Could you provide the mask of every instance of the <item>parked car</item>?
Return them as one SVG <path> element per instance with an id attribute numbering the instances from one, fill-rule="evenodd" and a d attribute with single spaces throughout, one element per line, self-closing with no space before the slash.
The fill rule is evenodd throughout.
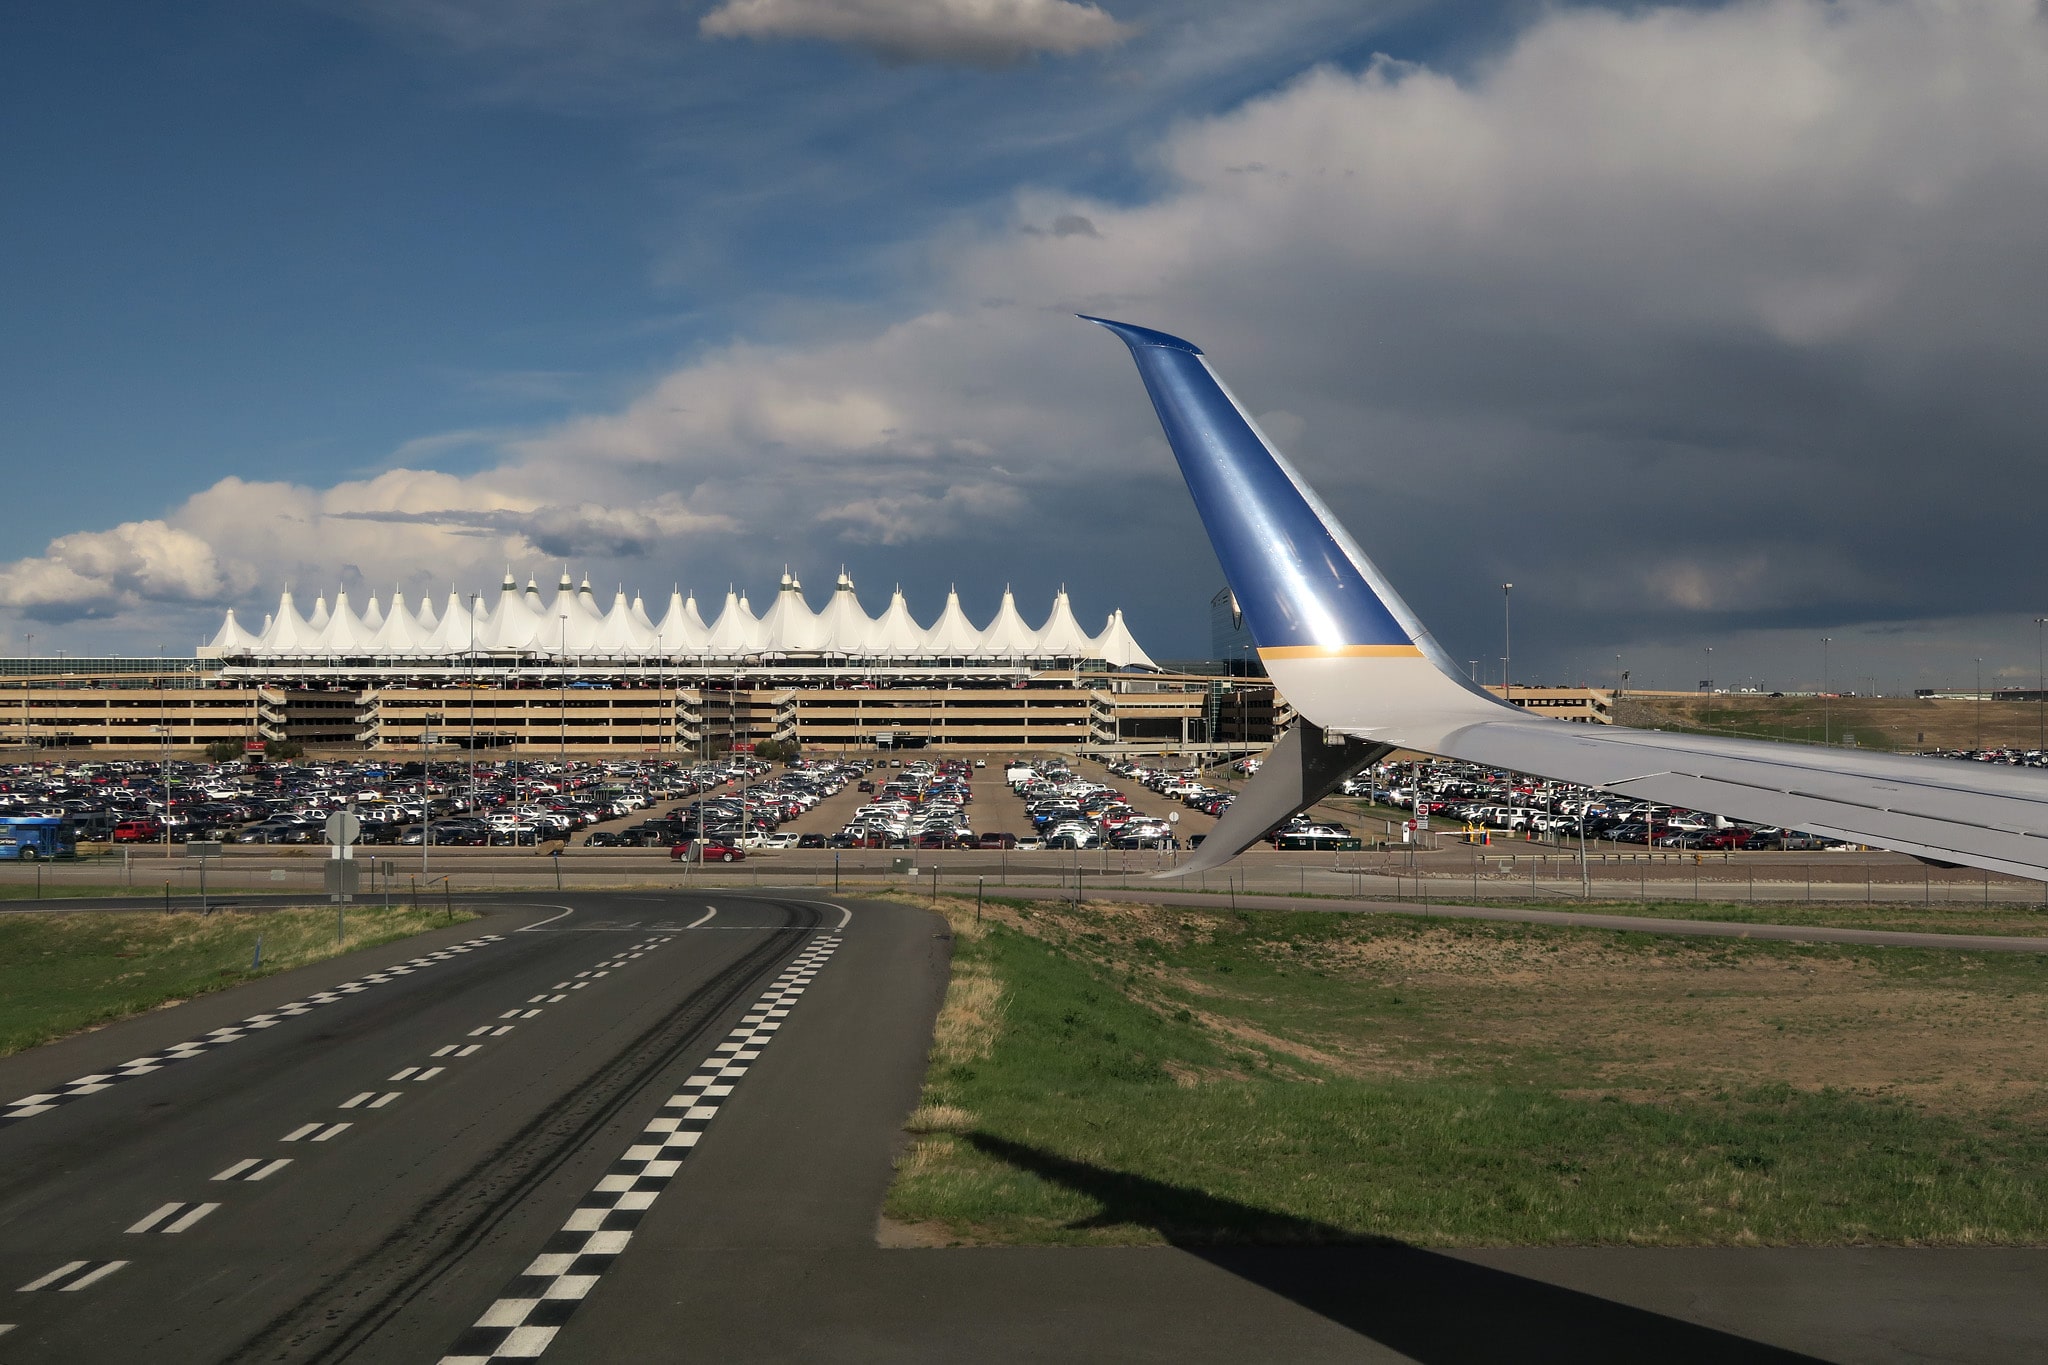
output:
<path id="1" fill-rule="evenodd" d="M 985 850 L 996 850 L 1015 849 L 1019 843 L 1015 834 L 1004 832 L 985 832 L 974 842 L 977 848 Z"/>

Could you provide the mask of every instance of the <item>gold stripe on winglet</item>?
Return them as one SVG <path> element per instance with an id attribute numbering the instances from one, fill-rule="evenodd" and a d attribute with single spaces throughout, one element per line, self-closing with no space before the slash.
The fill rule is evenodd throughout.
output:
<path id="1" fill-rule="evenodd" d="M 1376 657 L 1421 657 L 1421 650 L 1413 644 L 1395 645 L 1291 646 L 1258 649 L 1261 659 L 1276 660 Z"/>

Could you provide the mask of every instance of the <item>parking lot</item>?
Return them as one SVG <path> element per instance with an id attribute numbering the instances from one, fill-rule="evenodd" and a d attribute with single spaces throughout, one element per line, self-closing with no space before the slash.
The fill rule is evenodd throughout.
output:
<path id="1" fill-rule="evenodd" d="M 745 756 L 716 762 L 478 762 L 390 763 L 369 758 L 255 767 L 173 763 L 168 808 L 157 763 L 20 764 L 0 770 L 0 818 L 65 820 L 81 837 L 79 857 L 0 860 L 0 895 L 84 894 L 162 898 L 249 893 L 325 894 L 326 819 L 347 810 L 363 821 L 361 896 L 453 895 L 515 888 L 650 886 L 698 876 L 736 885 L 931 888 L 934 875 L 949 885 L 1124 888 L 1171 869 L 1209 831 L 1240 777 L 1089 761 L 914 754 L 784 767 Z M 1687 847 L 1672 840 L 1726 833 L 1715 821 L 1691 831 L 1684 812 L 1666 812 L 1655 842 L 1604 837 L 1603 817 L 1626 837 L 1628 811 L 1598 812 L 1578 796 L 1588 831 L 1582 856 L 1567 791 L 1512 776 L 1436 764 L 1384 766 L 1310 814 L 1336 836 L 1291 848 L 1259 843 L 1224 869 L 1191 879 L 1197 892 L 1427 898 L 1863 900 L 1956 904 L 2043 904 L 2044 887 L 1960 869 L 1935 869 L 1895 855 L 1723 839 L 1720 847 Z M 1355 813 L 1418 800 L 1433 809 L 1430 830 L 1405 844 L 1385 820 Z M 131 835 L 117 842 L 82 838 L 127 824 Z M 700 865 L 674 857 L 677 845 L 711 854 Z"/>

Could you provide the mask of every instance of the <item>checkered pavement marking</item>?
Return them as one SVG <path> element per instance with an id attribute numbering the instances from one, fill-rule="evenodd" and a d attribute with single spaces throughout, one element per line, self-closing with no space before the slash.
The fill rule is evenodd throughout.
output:
<path id="1" fill-rule="evenodd" d="M 108 1071 L 79 1077 L 49 1092 L 24 1097 L 0 1106 L 0 1128 L 29 1119 L 87 1096 L 190 1059 L 313 1010 L 501 940 L 503 936 L 492 934 L 468 940 L 319 992 L 124 1063 Z"/>
<path id="2" fill-rule="evenodd" d="M 440 1365 L 477 1365 L 538 1358 L 628 1244 L 648 1209 L 670 1182 L 736 1084 L 780 1028 L 792 1006 L 843 940 L 837 932 L 819 937 L 797 956 L 673 1096 L 541 1249 L 540 1253 L 441 1359 Z"/>

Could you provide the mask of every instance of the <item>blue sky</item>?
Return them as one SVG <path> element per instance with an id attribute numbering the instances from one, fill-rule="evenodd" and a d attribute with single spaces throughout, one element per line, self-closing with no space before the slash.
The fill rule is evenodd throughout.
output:
<path id="1" fill-rule="evenodd" d="M 874 611 L 898 581 L 927 619 L 954 581 L 979 619 L 1011 583 L 1034 618 L 1063 582 L 1087 622 L 1120 605 L 1156 656 L 1201 654 L 1215 575 L 1123 358 L 1051 320 L 1084 302 L 1194 331 L 1458 655 L 1492 656 L 1499 581 L 1518 582 L 1518 674 L 1601 677 L 1618 654 L 1678 685 L 1714 656 L 1775 685 L 1811 685 L 1824 632 L 1885 687 L 1950 683 L 1978 657 L 2030 680 L 2041 577 L 2027 549 L 2038 494 L 2039 226 L 2041 21 L 2018 3 L 1960 16 L 1913 4 L 1581 8 L 1526 5 L 1022 3 L 993 29 L 950 0 L 417 0 L 11 7 L 0 19 L 0 241 L 0 447 L 19 476 L 0 540 L 0 621 L 74 650 L 188 648 L 229 603 L 259 614 L 283 584 L 434 591 L 571 564 L 607 586 L 767 589 L 787 562 L 819 596 L 845 563 Z M 1965 498 L 1944 467 L 2004 496 Z"/>

